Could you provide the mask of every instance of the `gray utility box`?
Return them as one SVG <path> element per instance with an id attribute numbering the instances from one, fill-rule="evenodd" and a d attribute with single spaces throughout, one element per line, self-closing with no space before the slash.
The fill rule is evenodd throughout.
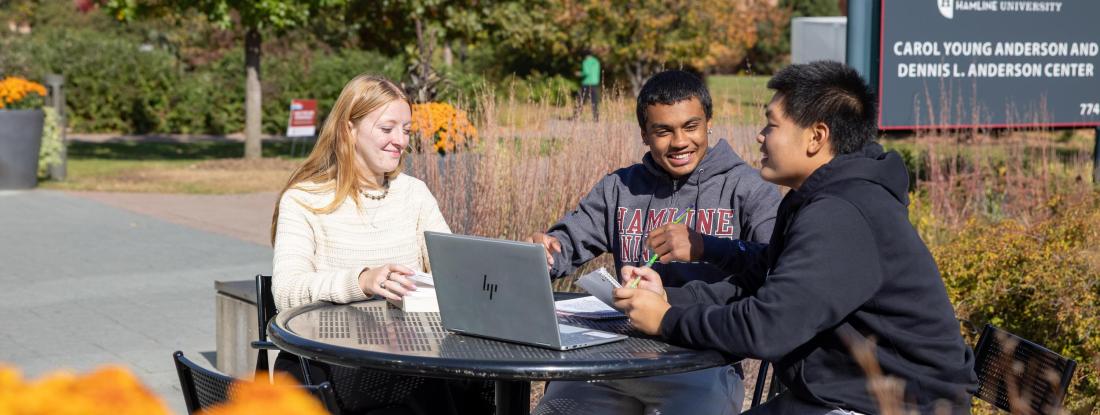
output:
<path id="1" fill-rule="evenodd" d="M 791 36 L 791 64 L 802 64 L 820 60 L 830 60 L 845 63 L 846 59 L 846 32 L 847 18 L 842 16 L 835 17 L 800 17 L 792 19 Z"/>
<path id="2" fill-rule="evenodd" d="M 258 351 L 251 348 L 251 342 L 257 340 L 259 335 L 258 330 L 256 300 L 256 285 L 254 280 L 216 281 L 216 369 L 235 378 L 252 379 L 255 370 Z M 269 362 L 274 360 L 275 352 L 269 352 Z"/>

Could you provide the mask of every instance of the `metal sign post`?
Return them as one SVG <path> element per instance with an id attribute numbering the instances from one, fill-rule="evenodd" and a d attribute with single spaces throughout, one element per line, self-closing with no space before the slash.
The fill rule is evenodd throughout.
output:
<path id="1" fill-rule="evenodd" d="M 1094 131 L 1095 133 L 1094 140 L 1093 163 L 1093 174 L 1092 174 L 1094 186 L 1100 186 L 1100 127 L 1096 127 Z"/>
<path id="2" fill-rule="evenodd" d="M 877 89 L 878 81 L 878 9 L 879 0 L 849 0 L 847 4 L 847 38 L 845 54 L 847 64 L 855 69 L 870 85 L 873 89 Z"/>

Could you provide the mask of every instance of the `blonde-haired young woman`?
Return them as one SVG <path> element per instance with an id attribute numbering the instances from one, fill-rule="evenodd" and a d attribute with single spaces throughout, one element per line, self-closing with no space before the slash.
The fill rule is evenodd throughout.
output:
<path id="1" fill-rule="evenodd" d="M 314 148 L 303 164 L 291 176 L 276 205 L 271 228 L 274 251 L 272 289 L 277 308 L 281 310 L 316 301 L 344 303 L 366 300 L 373 296 L 398 299 L 415 286 L 407 277 L 415 271 L 429 271 L 423 235 L 425 231 L 450 232 L 435 199 L 423 182 L 402 173 L 408 146 L 411 123 L 411 108 L 408 98 L 393 82 L 379 76 L 359 75 L 346 84 L 328 115 Z M 330 380 L 337 382 L 348 376 L 388 376 L 395 382 L 410 382 L 421 385 L 420 390 L 397 404 L 403 404 L 413 412 L 434 413 L 440 409 L 453 410 L 462 403 L 419 398 L 437 396 L 444 388 L 467 395 L 469 388 L 481 389 L 481 384 L 424 380 L 363 370 L 350 374 L 345 370 L 311 361 L 310 377 L 315 382 Z M 276 359 L 275 368 L 302 376 L 298 358 L 284 352 Z M 345 408 L 352 412 L 373 408 Z"/>

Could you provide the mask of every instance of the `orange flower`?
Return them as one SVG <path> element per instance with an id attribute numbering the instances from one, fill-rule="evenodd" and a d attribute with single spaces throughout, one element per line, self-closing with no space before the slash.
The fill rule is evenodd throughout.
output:
<path id="1" fill-rule="evenodd" d="M 328 413 L 320 401 L 301 388 L 290 386 L 297 383 L 289 375 L 282 373 L 275 373 L 275 385 L 264 382 L 242 382 L 230 391 L 230 400 L 226 403 L 208 408 L 199 414 L 204 415 L 239 415 L 254 414 L 277 415 L 327 415 Z"/>
<path id="2" fill-rule="evenodd" d="M 43 98 L 47 93 L 46 89 L 43 85 L 18 77 L 11 76 L 0 81 L 0 109 L 7 107 L 20 108 L 30 104 L 22 101 L 28 94 L 34 93 Z"/>
<path id="3" fill-rule="evenodd" d="M 25 381 L 18 369 L 0 364 L 0 415 L 165 415 L 170 413 L 167 407 L 128 370 L 118 366 L 106 366 L 86 375 L 79 375 L 64 371 L 55 372 L 35 381 Z M 241 382 L 230 391 L 229 401 L 209 408 L 202 413 L 208 415 L 262 414 L 273 415 L 327 415 L 326 408 L 315 398 L 297 386 L 295 380 L 286 374 L 276 373 L 276 386 L 263 382 Z"/>
<path id="4" fill-rule="evenodd" d="M 477 130 L 469 120 L 466 112 L 455 108 L 446 103 L 413 104 L 413 122 L 412 129 L 419 137 L 423 145 L 431 144 L 434 150 L 442 153 L 455 151 L 459 146 L 467 147 L 477 140 Z"/>
<path id="5" fill-rule="evenodd" d="M 81 377 L 65 371 L 56 372 L 36 381 L 25 383 L 19 370 L 9 367 L 0 367 L 0 414 L 38 415 L 43 414 L 75 415 L 80 414 L 92 415 L 169 414 L 168 410 L 160 399 L 141 384 L 139 380 L 124 367 L 108 366 Z"/>

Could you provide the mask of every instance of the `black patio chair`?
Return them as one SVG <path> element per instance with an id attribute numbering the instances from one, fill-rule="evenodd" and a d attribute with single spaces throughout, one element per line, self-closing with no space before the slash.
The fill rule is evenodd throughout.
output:
<path id="1" fill-rule="evenodd" d="M 1056 413 L 1060 409 L 1077 363 L 1035 343 L 986 323 L 975 349 L 975 369 L 978 379 L 978 391 L 976 396 L 1002 410 L 1017 414 L 1039 414 Z"/>
<path id="2" fill-rule="evenodd" d="M 231 390 L 237 387 L 239 382 L 248 382 L 203 367 L 185 357 L 181 351 L 175 351 L 173 356 L 188 414 L 192 414 L 227 400 Z M 319 399 L 329 413 L 339 414 L 334 391 L 330 383 L 326 382 L 318 385 L 307 385 L 301 387 Z"/>
<path id="3" fill-rule="evenodd" d="M 754 387 L 752 399 L 750 404 L 750 408 L 755 407 L 773 398 L 786 389 L 781 383 L 773 370 L 770 382 L 767 382 L 770 363 L 766 361 L 761 360 Z M 766 394 L 764 393 L 765 383 L 768 383 L 768 389 Z"/>
<path id="4" fill-rule="evenodd" d="M 257 380 L 262 373 L 265 376 L 270 375 L 270 368 L 268 350 L 279 350 L 276 346 L 267 339 L 266 328 L 269 321 L 277 312 L 271 288 L 271 276 L 259 274 L 255 275 L 256 293 L 256 299 L 258 330 L 258 340 L 251 343 L 251 347 L 258 350 L 256 365 L 256 374 Z"/>

